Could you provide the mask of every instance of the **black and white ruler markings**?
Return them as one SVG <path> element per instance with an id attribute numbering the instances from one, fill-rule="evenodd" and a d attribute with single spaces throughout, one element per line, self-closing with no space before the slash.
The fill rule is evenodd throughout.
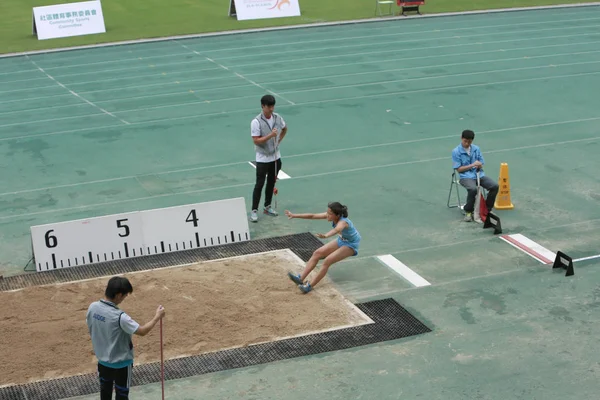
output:
<path id="1" fill-rule="evenodd" d="M 158 209 L 126 213 L 31 227 L 31 235 L 36 267 L 38 272 L 142 256 L 232 243 L 250 240 L 249 229 L 244 197 Z"/>

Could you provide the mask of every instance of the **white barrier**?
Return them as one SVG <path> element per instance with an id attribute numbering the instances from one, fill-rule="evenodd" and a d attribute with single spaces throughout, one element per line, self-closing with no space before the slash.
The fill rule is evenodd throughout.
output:
<path id="1" fill-rule="evenodd" d="M 298 0 L 230 0 L 230 8 L 229 15 L 236 15 L 238 20 L 268 19 L 273 18 L 300 16 L 301 14 Z"/>
<path id="2" fill-rule="evenodd" d="M 33 8 L 33 34 L 38 36 L 38 40 L 102 33 L 106 32 L 100 0 L 91 1 L 65 4 L 53 5 Z"/>

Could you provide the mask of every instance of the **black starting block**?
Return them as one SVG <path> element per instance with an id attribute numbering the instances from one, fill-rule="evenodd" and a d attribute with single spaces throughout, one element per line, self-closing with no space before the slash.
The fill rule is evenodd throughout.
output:
<path id="1" fill-rule="evenodd" d="M 553 265 L 553 269 L 558 268 L 562 268 L 566 270 L 566 272 L 565 276 L 570 276 L 574 275 L 574 270 L 573 261 L 571 257 L 560 251 L 558 251 Z"/>
<path id="2" fill-rule="evenodd" d="M 484 223 L 483 228 L 485 229 L 493 227 L 494 229 L 494 233 L 495 235 L 503 233 L 502 232 L 501 221 L 499 217 L 494 214 L 490 212 L 487 216 Z"/>

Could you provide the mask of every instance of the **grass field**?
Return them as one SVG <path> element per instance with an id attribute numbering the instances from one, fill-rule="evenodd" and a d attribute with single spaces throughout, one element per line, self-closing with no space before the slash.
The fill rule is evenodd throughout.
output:
<path id="1" fill-rule="evenodd" d="M 229 0 L 129 0 L 125 2 L 111 1 L 102 2 L 107 32 L 105 34 L 40 41 L 32 34 L 32 7 L 75 2 L 67 0 L 1 0 L 0 11 L 4 22 L 0 26 L 0 54 L 84 45 L 129 40 L 220 31 L 345 20 L 371 18 L 375 16 L 375 5 L 373 0 L 332 0 L 328 1 L 316 0 L 300 0 L 302 16 L 298 17 L 266 20 L 240 21 L 228 16 Z M 421 9 L 426 14 L 460 11 L 563 4 L 586 3 L 586 1 L 568 0 L 442 0 L 428 3 Z"/>

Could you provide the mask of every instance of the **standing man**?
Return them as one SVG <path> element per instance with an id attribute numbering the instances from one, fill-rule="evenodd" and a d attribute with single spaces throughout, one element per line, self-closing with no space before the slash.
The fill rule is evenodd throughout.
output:
<path id="1" fill-rule="evenodd" d="M 141 326 L 117 306 L 134 290 L 128 279 L 123 277 L 114 277 L 109 280 L 105 292 L 105 298 L 91 304 L 88 309 L 86 319 L 94 351 L 98 361 L 98 369 L 101 391 L 101 400 L 112 400 L 113 384 L 116 392 L 116 400 L 127 400 L 131 383 L 133 360 L 133 344 L 131 338 L 133 334 L 144 336 L 149 333 L 159 320 L 164 317 L 165 311 L 163 307 L 159 306 L 153 319 L 145 325 Z"/>
<path id="2" fill-rule="evenodd" d="M 274 111 L 276 101 L 273 95 L 266 95 L 261 98 L 262 112 L 251 121 L 251 135 L 255 146 L 256 156 L 256 181 L 253 193 L 252 208 L 250 219 L 253 223 L 258 221 L 258 209 L 260 201 L 262 189 L 266 179 L 265 199 L 263 212 L 268 215 L 275 216 L 279 214 L 271 207 L 271 203 L 277 175 L 281 168 L 282 164 L 279 146 L 287 132 L 287 127 L 282 117 Z"/>
<path id="3" fill-rule="evenodd" d="M 483 171 L 484 159 L 478 146 L 472 144 L 475 136 L 473 130 L 463 130 L 461 138 L 461 142 L 452 152 L 453 167 L 459 174 L 460 180 L 460 184 L 467 189 L 468 194 L 466 203 L 464 207 L 465 215 L 465 221 L 469 222 L 473 221 L 473 214 L 475 201 L 477 193 L 477 170 L 480 174 L 480 183 L 482 187 L 488 190 L 486 205 L 489 212 L 491 213 L 499 187 L 497 183 L 489 177 L 485 176 Z"/>

